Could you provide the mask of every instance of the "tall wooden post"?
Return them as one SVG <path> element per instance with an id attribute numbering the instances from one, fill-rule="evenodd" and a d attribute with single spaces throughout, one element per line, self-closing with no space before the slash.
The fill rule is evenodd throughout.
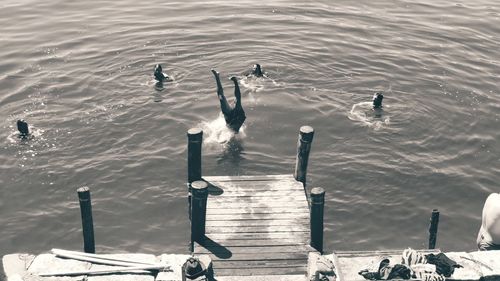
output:
<path id="1" fill-rule="evenodd" d="M 318 187 L 312 189 L 310 198 L 311 202 L 310 207 L 310 245 L 318 251 L 318 252 L 323 253 L 323 230 L 324 212 L 325 196 L 325 192 L 323 188 Z"/>
<path id="2" fill-rule="evenodd" d="M 199 241 L 203 238 L 205 234 L 206 214 L 206 210 L 208 194 L 208 184 L 204 181 L 194 181 L 191 185 L 192 198 L 191 207 L 191 241 Z"/>
<path id="3" fill-rule="evenodd" d="M 81 214 L 83 232 L 84 244 L 84 252 L 89 253 L 95 253 L 95 246 L 94 233 L 92 213 L 90 190 L 88 187 L 82 187 L 77 189 L 79 199 Z"/>
<path id="4" fill-rule="evenodd" d="M 437 238 L 438 227 L 439 221 L 439 211 L 436 209 L 435 208 L 432 212 L 430 221 L 429 232 L 429 249 L 435 249 L 436 242 Z"/>
<path id="5" fill-rule="evenodd" d="M 201 179 L 202 171 L 202 161 L 201 159 L 202 147 L 203 131 L 199 128 L 192 128 L 187 131 L 188 141 L 188 184 Z"/>
<path id="6" fill-rule="evenodd" d="M 309 126 L 302 126 L 300 129 L 298 143 L 296 162 L 294 174 L 295 180 L 302 182 L 305 186 L 306 180 L 307 168 L 308 164 L 308 160 L 312 142 L 314 134 L 314 129 Z"/>

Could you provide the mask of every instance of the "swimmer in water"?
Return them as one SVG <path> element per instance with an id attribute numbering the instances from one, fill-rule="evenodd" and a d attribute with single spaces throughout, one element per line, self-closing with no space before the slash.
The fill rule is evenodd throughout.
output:
<path id="1" fill-rule="evenodd" d="M 251 75 L 255 76 L 256 77 L 265 77 L 265 75 L 262 70 L 260 64 L 255 64 L 252 70 Z"/>
<path id="2" fill-rule="evenodd" d="M 162 82 L 170 80 L 169 76 L 166 74 L 162 72 L 162 66 L 159 64 L 158 63 L 155 67 L 154 74 L 155 79 L 159 82 Z"/>
<path id="3" fill-rule="evenodd" d="M 384 97 L 382 93 L 380 92 L 378 92 L 374 94 L 373 99 L 373 109 L 381 109 L 382 107 L 382 101 Z"/>
<path id="4" fill-rule="evenodd" d="M 215 78 L 217 86 L 217 94 L 220 102 L 221 110 L 224 116 L 227 126 L 236 133 L 238 133 L 246 118 L 246 116 L 241 103 L 241 95 L 239 86 L 237 78 L 233 76 L 234 77 L 229 78 L 234 82 L 235 88 L 234 94 L 236 99 L 233 107 L 230 106 L 225 98 L 221 82 L 219 77 L 219 73 L 212 68 L 212 72 Z"/>
<path id="5" fill-rule="evenodd" d="M 22 119 L 18 120 L 17 121 L 17 126 L 19 133 L 19 138 L 23 139 L 27 139 L 31 137 L 31 135 L 29 131 L 28 123 Z"/>

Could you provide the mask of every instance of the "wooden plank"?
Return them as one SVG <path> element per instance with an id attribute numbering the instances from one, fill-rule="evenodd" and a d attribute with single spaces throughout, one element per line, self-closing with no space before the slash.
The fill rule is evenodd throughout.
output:
<path id="1" fill-rule="evenodd" d="M 274 214 L 278 218 L 281 214 L 288 213 L 309 213 L 308 209 L 303 207 L 297 208 L 291 206 L 287 207 L 263 208 L 237 208 L 215 209 L 207 209 L 206 212 L 207 217 L 213 215 L 218 215 L 216 214 L 224 215 L 229 213 L 230 214 Z"/>
<path id="2" fill-rule="evenodd" d="M 297 246 L 308 245 L 307 240 L 301 242 L 294 238 L 269 239 L 262 238 L 264 239 L 241 240 L 233 239 L 221 239 L 216 241 L 210 240 L 205 240 L 201 242 L 201 245 L 195 242 L 195 252 L 202 248 L 209 247 L 219 246 L 220 247 L 258 247 L 263 246 L 261 247 L 274 246 Z"/>
<path id="3" fill-rule="evenodd" d="M 283 239 L 281 238 L 295 239 L 299 242 L 306 241 L 309 239 L 309 230 L 304 232 L 297 232 L 291 233 L 287 232 L 267 233 L 240 233 L 236 234 L 232 233 L 207 233 L 206 236 L 210 239 L 215 241 L 222 240 L 250 240 L 273 239 Z"/>
<path id="4" fill-rule="evenodd" d="M 235 196 L 233 195 L 246 196 L 256 196 L 260 197 L 265 196 L 277 196 L 281 197 L 286 196 L 297 196 L 301 195 L 305 198 L 305 191 L 300 189 L 295 188 L 275 189 L 270 189 L 270 188 L 258 190 L 251 190 L 234 188 L 230 188 L 224 187 L 225 188 L 220 188 L 220 192 L 213 194 L 209 192 L 209 196 L 211 197 L 215 196 L 218 197 L 230 195 Z"/>
<path id="5" fill-rule="evenodd" d="M 256 264 L 260 262 L 264 262 L 281 260 L 285 261 L 300 260 L 307 260 L 308 252 L 301 252 L 299 253 L 231 253 L 230 259 L 226 258 L 221 259 L 215 256 L 211 255 L 212 259 L 216 261 L 224 262 L 245 261 L 249 263 L 252 261 Z"/>
<path id="6" fill-rule="evenodd" d="M 203 178 L 204 180 L 209 182 L 214 181 L 240 181 L 271 180 L 283 180 L 288 179 L 295 180 L 292 174 L 279 174 L 277 175 L 257 175 L 253 176 L 249 175 L 241 176 L 204 176 Z"/>
<path id="7" fill-rule="evenodd" d="M 215 276 L 242 276 L 265 275 L 288 275 L 286 274 L 293 275 L 298 274 L 305 275 L 306 270 L 306 266 L 297 267 L 281 267 L 255 268 L 251 268 L 239 269 L 237 270 L 232 268 L 230 269 L 216 269 L 214 264 L 214 270 Z M 264 280 L 269 280 L 267 279 L 261 279 Z"/>
<path id="8" fill-rule="evenodd" d="M 212 184 L 212 189 L 209 188 L 209 192 L 211 190 L 216 191 L 216 188 L 221 189 L 224 191 L 232 191 L 236 190 L 240 191 L 257 192 L 266 191 L 289 190 L 300 191 L 304 191 L 303 187 L 285 182 L 286 183 L 276 183 L 272 184 L 268 183 L 263 183 L 258 185 L 256 184 Z"/>
<path id="9" fill-rule="evenodd" d="M 284 213 L 277 217 L 275 215 L 271 214 L 254 213 L 252 214 L 247 213 L 229 214 L 212 214 L 205 219 L 208 221 L 235 220 L 265 220 L 288 219 L 309 219 L 309 213 L 299 212 L 297 213 Z"/>
<path id="10" fill-rule="evenodd" d="M 316 251 L 308 245 L 302 244 L 297 245 L 288 245 L 282 246 L 278 245 L 260 246 L 243 246 L 245 247 L 237 246 L 227 246 L 223 249 L 219 246 L 210 246 L 200 247 L 196 249 L 196 254 L 214 254 L 228 251 L 235 254 L 238 253 L 293 253 L 297 252 L 298 253 L 302 252 L 306 253 Z"/>
<path id="11" fill-rule="evenodd" d="M 279 208 L 285 208 L 289 209 L 298 208 L 302 209 L 307 212 L 309 212 L 308 205 L 306 201 L 301 202 L 295 201 L 288 202 L 288 204 L 284 202 L 259 202 L 255 203 L 251 202 L 244 202 L 222 203 L 213 202 L 207 201 L 207 209 L 219 209 L 223 210 L 238 209 L 244 208 L 245 209 L 249 209 L 253 210 L 266 208 L 270 209 Z"/>
<path id="12" fill-rule="evenodd" d="M 295 274 L 291 275 L 291 274 L 286 275 L 280 274 L 275 274 L 273 275 L 264 275 L 242 276 L 217 276 L 217 281 L 271 281 L 269 280 L 276 281 L 307 281 L 303 278 L 305 278 L 304 274 Z"/>
<path id="13" fill-rule="evenodd" d="M 251 220 L 229 221 L 227 220 L 209 221 L 206 222 L 206 227 L 227 227 L 244 225 L 247 226 L 294 226 L 303 225 L 309 227 L 309 219 L 270 219 L 268 220 Z"/>
<path id="14" fill-rule="evenodd" d="M 283 267 L 301 267 L 307 264 L 307 258 L 303 259 L 287 260 L 289 259 L 273 260 L 242 260 L 238 261 L 230 260 L 217 260 L 217 269 L 225 269 L 232 268 L 236 269 L 247 268 L 253 268 L 258 267 L 262 268 Z"/>
<path id="15" fill-rule="evenodd" d="M 227 203 L 236 202 L 249 202 L 253 203 L 264 202 L 286 202 L 284 203 L 291 202 L 307 202 L 303 190 L 299 193 L 290 193 L 290 195 L 282 196 L 271 194 L 268 196 L 261 196 L 253 194 L 244 195 L 238 196 L 223 196 L 225 195 L 217 196 L 210 196 L 208 202 L 224 203 L 229 202 Z"/>
<path id="16" fill-rule="evenodd" d="M 271 187 L 295 187 L 304 189 L 302 183 L 294 180 L 254 180 L 250 181 L 207 181 L 209 184 L 209 186 L 218 187 L 233 187 L 248 188 Z"/>
<path id="17" fill-rule="evenodd" d="M 280 232 L 305 232 L 309 231 L 309 227 L 297 225 L 299 226 L 244 226 L 222 227 L 206 227 L 206 233 L 214 234 L 217 233 L 257 233 Z"/>

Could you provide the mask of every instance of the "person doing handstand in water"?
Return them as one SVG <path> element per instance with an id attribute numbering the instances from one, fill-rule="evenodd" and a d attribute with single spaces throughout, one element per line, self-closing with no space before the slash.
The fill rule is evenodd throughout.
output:
<path id="1" fill-rule="evenodd" d="M 229 78 L 234 82 L 235 88 L 234 94 L 235 96 L 235 100 L 234 107 L 231 107 L 225 98 L 224 93 L 218 72 L 213 69 L 212 68 L 212 72 L 215 78 L 217 86 L 217 94 L 220 102 L 221 110 L 224 116 L 227 126 L 236 133 L 238 133 L 246 118 L 246 116 L 241 103 L 241 94 L 237 78 L 233 76 L 234 77 Z"/>

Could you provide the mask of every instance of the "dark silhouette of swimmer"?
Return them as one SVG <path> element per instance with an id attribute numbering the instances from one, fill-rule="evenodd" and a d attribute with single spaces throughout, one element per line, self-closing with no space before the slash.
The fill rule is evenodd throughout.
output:
<path id="1" fill-rule="evenodd" d="M 154 74 L 155 79 L 160 82 L 171 79 L 169 77 L 169 76 L 162 72 L 162 66 L 159 64 L 158 63 L 155 67 Z"/>
<path id="2" fill-rule="evenodd" d="M 226 123 L 226 125 L 236 133 L 238 133 L 246 118 L 246 116 L 241 103 L 241 94 L 238 82 L 236 77 L 229 78 L 234 82 L 235 88 L 234 94 L 235 96 L 235 100 L 234 107 L 231 107 L 225 98 L 224 93 L 218 72 L 212 69 L 212 72 L 215 78 L 217 86 L 217 94 L 220 102 L 221 110 L 224 116 Z"/>
<path id="3" fill-rule="evenodd" d="M 373 109 L 381 109 L 382 107 L 382 101 L 384 97 L 382 93 L 380 92 L 378 92 L 374 94 L 373 99 Z"/>
<path id="4" fill-rule="evenodd" d="M 263 77 L 265 76 L 261 68 L 260 64 L 255 64 L 252 71 L 251 75 L 253 75 L 257 77 Z"/>
<path id="5" fill-rule="evenodd" d="M 28 123 L 22 119 L 18 120 L 17 121 L 17 127 L 20 134 L 19 135 L 20 138 L 25 139 L 30 137 L 30 133 L 29 130 Z"/>

